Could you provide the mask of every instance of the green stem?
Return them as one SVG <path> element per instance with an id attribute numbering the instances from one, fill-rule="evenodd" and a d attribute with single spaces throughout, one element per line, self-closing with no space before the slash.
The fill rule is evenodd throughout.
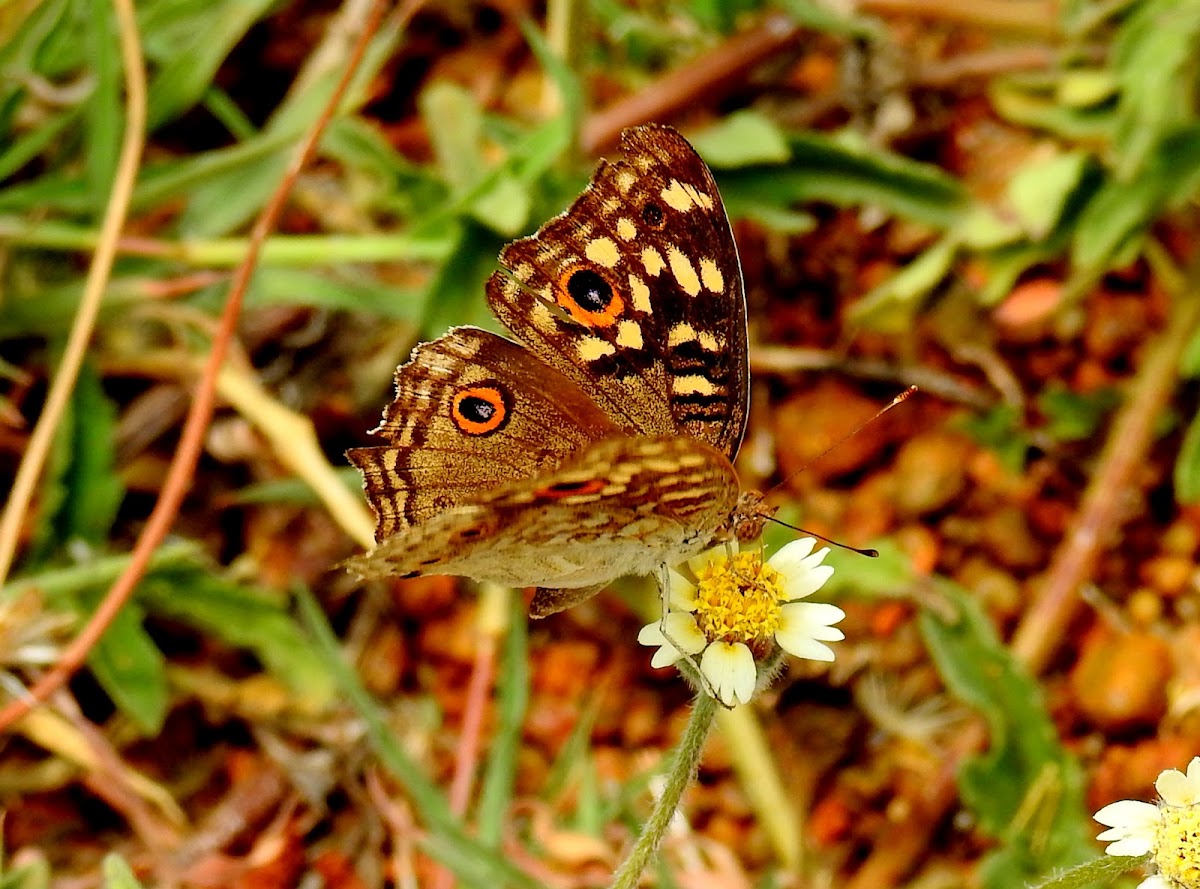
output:
<path id="1" fill-rule="evenodd" d="M 674 754 L 670 770 L 666 776 L 666 784 L 629 855 L 617 870 L 610 889 L 635 889 L 641 875 L 664 838 L 684 792 L 695 776 L 706 739 L 714 721 L 717 704 L 707 693 L 699 692 L 696 697 L 690 717 Z"/>

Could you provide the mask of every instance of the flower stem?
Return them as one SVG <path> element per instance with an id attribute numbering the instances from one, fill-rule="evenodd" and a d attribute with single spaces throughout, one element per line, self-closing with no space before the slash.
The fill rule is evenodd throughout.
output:
<path id="1" fill-rule="evenodd" d="M 714 699 L 701 691 L 696 697 L 691 714 L 675 752 L 662 792 L 631 851 L 614 876 L 610 889 L 635 889 L 642 873 L 664 838 L 684 792 L 695 776 L 706 739 L 713 723 L 717 705 Z"/>

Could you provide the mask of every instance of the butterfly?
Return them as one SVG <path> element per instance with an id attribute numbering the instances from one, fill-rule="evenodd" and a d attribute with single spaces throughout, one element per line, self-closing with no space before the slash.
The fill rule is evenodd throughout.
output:
<path id="1" fill-rule="evenodd" d="M 745 295 L 737 249 L 713 176 L 701 157 L 679 133 L 667 126 L 649 125 L 624 130 L 619 144 L 625 159 L 600 163 L 586 189 L 565 212 L 503 249 L 486 289 L 488 306 L 517 342 L 476 327 L 460 326 L 417 348 L 395 374 L 395 397 L 374 432 L 385 444 L 349 450 L 346 457 L 363 473 L 365 493 L 377 519 L 375 548 L 344 564 L 364 577 L 444 574 L 537 589 L 529 613 L 541 617 L 580 603 L 620 576 L 659 573 L 721 540 L 756 538 L 769 511 L 756 492 L 741 493 L 732 463 L 745 432 L 749 393 Z"/>

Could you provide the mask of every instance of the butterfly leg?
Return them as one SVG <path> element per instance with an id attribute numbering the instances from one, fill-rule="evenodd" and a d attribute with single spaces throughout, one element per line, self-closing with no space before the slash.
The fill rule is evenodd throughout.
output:
<path id="1" fill-rule="evenodd" d="M 684 654 L 681 646 L 673 639 L 666 626 L 665 619 L 670 609 L 670 593 L 671 585 L 669 568 L 664 562 L 659 568 L 655 578 L 660 591 L 661 612 L 659 627 L 664 639 L 682 655 L 676 666 L 686 675 L 693 688 L 702 687 L 707 694 L 724 705 L 710 682 L 700 669 L 699 656 Z"/>

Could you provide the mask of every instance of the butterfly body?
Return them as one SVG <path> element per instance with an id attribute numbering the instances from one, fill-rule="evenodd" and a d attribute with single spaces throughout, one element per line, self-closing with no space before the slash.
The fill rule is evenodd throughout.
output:
<path id="1" fill-rule="evenodd" d="M 375 432 L 386 444 L 347 452 L 364 476 L 365 492 L 377 516 L 376 548 L 347 565 L 364 576 L 454 574 L 516 586 L 539 586 L 531 613 L 539 616 L 570 606 L 622 575 L 651 573 L 762 523 L 758 499 L 748 506 L 731 464 L 744 432 L 748 400 L 745 303 L 736 249 L 712 174 L 684 138 L 669 127 L 649 126 L 626 131 L 621 142 L 627 160 L 601 164 L 587 189 L 566 212 L 501 252 L 501 271 L 487 282 L 488 305 L 520 343 L 477 328 L 461 327 L 418 347 L 396 374 L 397 395 Z"/>

